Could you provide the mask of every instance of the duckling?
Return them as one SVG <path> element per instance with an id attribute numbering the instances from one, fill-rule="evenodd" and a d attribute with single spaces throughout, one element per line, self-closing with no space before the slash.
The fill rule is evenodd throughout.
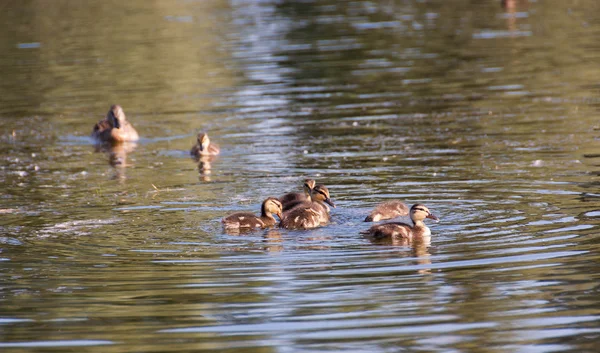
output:
<path id="1" fill-rule="evenodd" d="M 126 116 L 121 106 L 119 105 L 112 105 L 105 118 L 97 123 L 94 127 L 91 136 L 99 142 L 113 143 L 130 142 L 138 141 L 139 135 L 132 125 L 126 120 Z"/>
<path id="2" fill-rule="evenodd" d="M 369 215 L 365 218 L 365 222 L 377 222 L 383 220 L 395 218 L 401 216 L 405 216 L 409 214 L 409 209 L 406 204 L 400 201 L 392 200 L 394 201 L 389 201 L 378 204 Z"/>
<path id="3" fill-rule="evenodd" d="M 264 228 L 273 226 L 276 224 L 276 220 L 273 216 L 273 214 L 277 215 L 281 221 L 282 217 L 282 206 L 279 200 L 273 197 L 268 197 L 262 204 L 260 217 L 248 212 L 234 213 L 222 219 L 223 226 L 228 229 L 243 229 Z"/>
<path id="4" fill-rule="evenodd" d="M 431 235 L 431 230 L 424 224 L 423 219 L 428 218 L 438 221 L 439 219 L 429 211 L 427 207 L 422 204 L 416 204 L 411 207 L 409 214 L 411 219 L 414 224 L 413 226 L 407 224 L 396 222 L 387 223 L 375 225 L 360 234 L 363 234 L 372 237 L 375 239 L 381 239 L 393 237 L 398 238 L 412 239 L 416 237 L 425 237 Z"/>
<path id="5" fill-rule="evenodd" d="M 210 140 L 207 133 L 201 132 L 197 134 L 197 142 L 190 151 L 191 155 L 198 158 L 201 156 L 215 156 L 219 154 L 220 150 L 218 146 L 214 144 L 211 144 Z"/>
<path id="6" fill-rule="evenodd" d="M 299 204 L 306 201 L 311 201 L 310 194 L 316 183 L 314 179 L 305 179 L 303 185 L 304 193 L 288 193 L 280 197 L 279 200 L 282 203 L 284 212 L 293 208 Z"/>
<path id="7" fill-rule="evenodd" d="M 311 190 L 310 200 L 301 203 L 283 214 L 280 223 L 280 227 L 291 229 L 307 229 L 314 228 L 329 222 L 330 218 L 329 212 L 330 210 L 328 204 L 335 208 L 335 205 L 331 199 L 327 188 L 323 185 L 317 185 Z"/>

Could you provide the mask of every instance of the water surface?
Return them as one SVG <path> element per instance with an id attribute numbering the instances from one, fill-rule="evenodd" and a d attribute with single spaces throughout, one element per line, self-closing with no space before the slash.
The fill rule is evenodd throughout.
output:
<path id="1" fill-rule="evenodd" d="M 599 249 L 596 232 L 600 223 L 599 61 L 599 5 L 593 1 L 393 1 L 314 2 L 248 1 L 55 1 L 30 1 L 0 5 L 0 76 L 0 186 L 0 348 L 7 352 L 192 352 L 435 351 L 446 352 L 596 352 L 600 340 Z M 219 219 L 235 211 L 258 212 L 262 199 L 299 189 L 307 176 L 327 185 L 336 204 L 331 225 L 310 231 L 266 230 L 243 235 L 225 234 Z M 362 221 L 376 203 L 392 199 L 425 203 L 442 221 L 432 225 L 431 242 L 373 243 L 358 234 L 370 226 Z M 121 105 L 142 137 L 141 142 L 108 152 L 96 150 L 87 135 L 113 102 Z M 187 154 L 198 130 L 206 130 L 223 151 L 217 158 L 196 163 Z"/>

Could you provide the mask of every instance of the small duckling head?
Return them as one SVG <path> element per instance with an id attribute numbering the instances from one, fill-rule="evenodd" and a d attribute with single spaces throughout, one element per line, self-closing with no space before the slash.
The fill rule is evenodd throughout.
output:
<path id="1" fill-rule="evenodd" d="M 112 105 L 108 113 L 107 112 L 107 117 L 109 121 L 114 128 L 120 128 L 123 123 L 126 119 L 125 113 L 120 105 Z"/>
<path id="2" fill-rule="evenodd" d="M 429 218 L 435 220 L 435 221 L 439 221 L 438 217 L 431 213 L 427 207 L 425 205 L 421 204 L 416 204 L 411 207 L 410 212 L 410 217 L 416 225 L 417 222 L 422 222 L 425 218 Z"/>
<path id="3" fill-rule="evenodd" d="M 261 209 L 261 215 L 265 216 L 270 214 L 274 214 L 278 216 L 280 220 L 282 217 L 283 207 L 281 203 L 278 199 L 273 197 L 268 197 L 263 203 Z"/>
<path id="4" fill-rule="evenodd" d="M 304 182 L 303 186 L 305 194 L 309 196 L 310 196 L 311 192 L 314 188 L 316 184 L 315 180 L 311 179 L 306 179 Z"/>
<path id="5" fill-rule="evenodd" d="M 203 132 L 199 132 L 201 133 L 198 133 L 197 138 L 198 145 L 200 146 L 200 151 L 204 151 L 208 149 L 208 147 L 210 144 L 210 140 L 207 133 Z"/>
<path id="6" fill-rule="evenodd" d="M 323 185 L 317 185 L 312 189 L 311 196 L 312 201 L 317 201 L 324 202 L 330 205 L 335 208 L 336 207 L 332 200 L 331 200 L 329 192 L 327 188 Z"/>

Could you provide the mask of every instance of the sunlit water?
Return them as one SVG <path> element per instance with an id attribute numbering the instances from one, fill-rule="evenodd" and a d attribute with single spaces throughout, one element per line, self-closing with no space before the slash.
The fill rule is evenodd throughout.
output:
<path id="1" fill-rule="evenodd" d="M 0 347 L 2 351 L 174 352 L 211 351 L 309 352 L 316 351 L 373 352 L 596 352 L 600 346 L 600 260 L 597 230 L 600 223 L 600 126 L 599 5 L 594 1 L 467 1 L 297 2 L 206 1 L 30 2 L 0 4 L 0 118 L 0 186 Z M 262 199 L 299 189 L 307 176 L 327 185 L 336 204 L 331 225 L 310 231 L 266 230 L 243 235 L 225 234 L 219 221 L 224 215 L 239 211 L 259 212 Z M 425 203 L 442 221 L 431 226 L 431 243 L 372 243 L 358 234 L 370 226 L 362 221 L 374 204 L 391 198 Z M 112 151 L 120 165 L 110 166 L 111 154 L 95 149 L 88 135 L 113 102 L 121 104 L 142 137 L 141 142 Z M 198 130 L 207 130 L 223 154 L 199 165 L 187 156 Z"/>

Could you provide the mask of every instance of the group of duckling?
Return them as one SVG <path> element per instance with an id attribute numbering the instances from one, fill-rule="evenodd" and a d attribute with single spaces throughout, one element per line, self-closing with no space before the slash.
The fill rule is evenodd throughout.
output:
<path id="1" fill-rule="evenodd" d="M 261 208 L 261 215 L 257 216 L 251 213 L 235 213 L 222 219 L 224 227 L 230 229 L 246 229 L 271 227 L 277 225 L 274 215 L 280 218 L 279 227 L 290 229 L 311 229 L 327 224 L 330 220 L 330 206 L 335 207 L 328 190 L 324 185 L 317 185 L 313 179 L 306 179 L 303 185 L 305 193 L 288 193 L 278 198 L 270 197 L 263 201 Z M 402 222 L 391 222 L 374 225 L 362 234 L 378 239 L 390 237 L 410 239 L 417 236 L 428 236 L 432 233 L 423 221 L 427 218 L 438 220 L 436 216 L 430 212 L 428 208 L 421 204 L 415 204 L 410 209 L 403 203 L 399 201 L 389 201 L 377 205 L 371 213 L 365 218 L 365 222 L 370 222 L 391 219 L 402 216 L 410 216 L 413 225 Z"/>
<path id="2" fill-rule="evenodd" d="M 234 213 L 222 219 L 223 226 L 227 229 L 246 230 L 278 226 L 287 229 L 310 229 L 325 225 L 330 222 L 330 207 L 336 207 L 326 186 L 321 184 L 317 185 L 314 179 L 306 179 L 303 184 L 303 193 L 288 193 L 278 198 L 274 197 L 269 197 L 263 201 L 260 216 L 246 212 Z M 367 230 L 360 233 L 375 239 L 394 238 L 411 239 L 415 237 L 431 235 L 430 230 L 423 221 L 427 218 L 438 221 L 437 217 L 423 204 L 415 204 L 409 208 L 401 201 L 388 201 L 377 205 L 371 213 L 365 218 L 365 222 L 377 222 L 403 216 L 409 216 L 413 224 L 400 221 L 383 223 L 374 225 Z M 139 138 L 138 133 L 127 119 L 122 107 L 118 105 L 112 105 L 105 118 L 98 122 L 93 128 L 92 137 L 97 143 L 113 145 L 126 142 L 136 142 Z M 197 159 L 204 156 L 217 156 L 220 152 L 219 147 L 211 142 L 207 134 L 202 132 L 197 135 L 197 141 L 190 151 L 191 155 Z M 274 216 L 280 218 L 278 223 Z"/>
<path id="3" fill-rule="evenodd" d="M 262 204 L 261 211 L 261 215 L 257 216 L 251 213 L 235 213 L 222 219 L 223 226 L 228 229 L 240 229 L 263 228 L 276 225 L 277 222 L 273 215 L 276 215 L 280 220 L 279 227 L 290 229 L 309 229 L 318 227 L 327 224 L 330 220 L 330 206 L 335 207 L 335 205 L 331 199 L 327 188 L 323 185 L 316 185 L 315 181 L 311 179 L 307 179 L 304 183 L 304 193 L 289 193 L 284 195 L 279 198 L 271 197 L 267 198 Z"/>

